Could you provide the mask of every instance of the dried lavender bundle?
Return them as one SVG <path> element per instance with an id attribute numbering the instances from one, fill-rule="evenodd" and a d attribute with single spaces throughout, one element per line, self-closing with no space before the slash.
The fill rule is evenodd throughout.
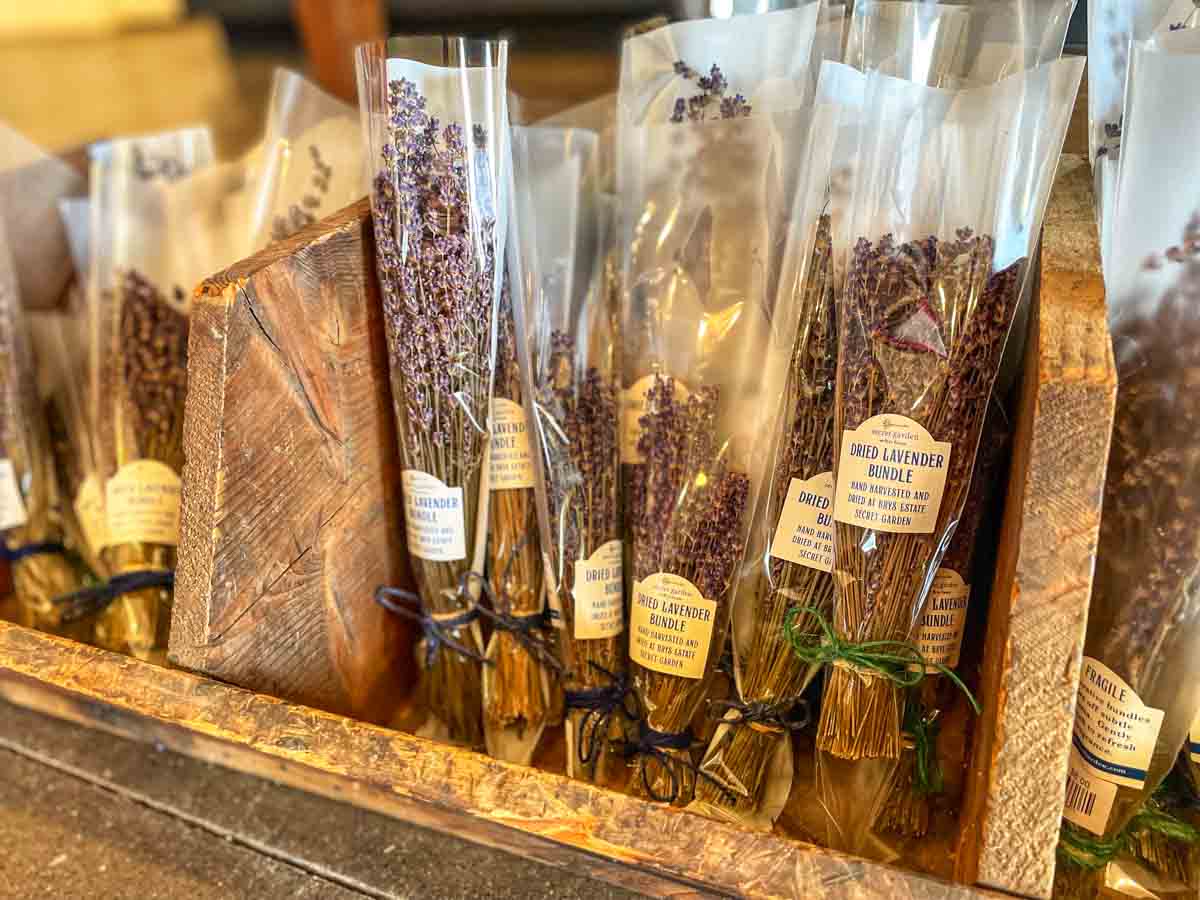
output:
<path id="1" fill-rule="evenodd" d="M 1200 466 L 1200 448 L 1195 441 L 1200 417 L 1194 386 L 1200 383 L 1200 215 L 1190 221 L 1180 242 L 1162 255 L 1146 261 L 1145 267 L 1175 276 L 1158 297 L 1117 297 L 1123 315 L 1113 325 L 1119 383 L 1081 685 L 1080 699 L 1064 829 L 1079 835 L 1090 833 L 1108 842 L 1122 830 L 1172 767 L 1200 702 L 1200 600 L 1195 593 L 1195 577 L 1200 565 L 1200 542 L 1196 525 L 1197 493 L 1193 474 Z M 1112 705 L 1143 721 L 1119 747 L 1111 747 L 1093 722 Z M 1097 775 L 1090 761 L 1096 757 L 1136 770 L 1117 784 Z"/>
<path id="2" fill-rule="evenodd" d="M 736 724 L 719 730 L 706 752 L 700 769 L 713 780 L 701 779 L 696 786 L 696 800 L 714 814 L 726 810 L 737 818 L 749 818 L 763 807 L 767 767 L 781 743 L 787 740 L 789 707 L 794 705 L 816 669 L 796 657 L 783 627 L 791 609 L 798 629 L 816 628 L 810 613 L 800 611 L 810 607 L 828 616 L 833 603 L 831 517 L 833 450 L 833 402 L 837 355 L 836 316 L 833 287 L 830 218 L 824 213 L 818 221 L 808 266 L 799 286 L 801 327 L 795 343 L 785 399 L 786 423 L 762 522 L 763 559 L 756 566 L 750 581 L 739 587 L 733 617 L 749 619 L 749 639 L 739 643 L 737 692 L 741 710 L 727 717 Z"/>
<path id="3" fill-rule="evenodd" d="M 172 302 L 162 290 L 137 271 L 122 272 L 112 307 L 115 318 L 111 334 L 115 343 L 100 363 L 113 393 L 103 389 L 100 396 L 111 401 L 114 475 L 108 489 L 109 542 L 102 554 L 106 566 L 116 574 L 149 570 L 173 571 L 178 537 L 179 481 L 184 461 L 182 431 L 187 382 L 188 317 L 181 311 L 184 290 L 176 285 Z M 96 638 L 103 645 L 144 657 L 165 650 L 172 594 L 164 587 L 151 587 L 118 596 L 101 614 L 96 623 Z M 145 517 L 134 497 L 166 496 L 158 516 Z M 119 495 L 131 501 L 118 507 L 113 501 Z"/>
<path id="4" fill-rule="evenodd" d="M 964 228 L 949 242 L 933 237 L 898 245 L 889 234 L 876 241 L 861 237 L 854 248 L 839 323 L 840 341 L 835 428 L 840 502 L 843 482 L 853 493 L 845 511 L 835 510 L 835 573 L 839 587 L 833 623 L 838 637 L 854 643 L 913 640 L 944 538 L 960 517 L 992 387 L 1019 296 L 1024 259 L 993 273 L 993 239 Z M 899 758 L 902 748 L 900 725 L 903 703 L 900 685 L 883 673 L 838 660 L 829 669 L 818 735 L 819 748 L 843 759 Z M 882 483 L 921 477 L 921 468 L 945 480 L 889 489 Z M 855 517 L 891 528 L 920 528 L 914 532 L 899 532 L 845 523 Z"/>
<path id="5" fill-rule="evenodd" d="M 537 386 L 539 414 L 544 423 L 542 430 L 552 553 L 556 561 L 557 605 L 563 617 L 562 653 L 566 671 L 564 687 L 568 693 L 568 773 L 595 778 L 608 743 L 620 735 L 620 723 L 613 715 L 622 699 L 616 685 L 625 673 L 623 581 L 621 575 L 621 534 L 617 488 L 617 446 L 618 416 L 615 379 L 611 363 L 595 365 L 582 360 L 574 338 L 558 330 L 550 335 L 551 346 L 544 381 Z M 581 704 L 590 696 L 598 699 L 590 708 Z M 618 695 L 606 698 L 600 694 L 616 690 Z"/>
<path id="6" fill-rule="evenodd" d="M 972 594 L 971 577 L 977 553 L 980 528 L 995 491 L 1008 446 L 1008 423 L 999 401 L 993 398 L 986 417 L 974 472 L 957 527 L 931 585 L 917 639 L 918 646 L 928 662 L 958 669 L 968 604 Z M 916 837 L 926 835 L 930 823 L 932 797 L 942 791 L 942 767 L 936 751 L 941 715 L 947 710 L 957 689 L 935 668 L 927 667 L 925 677 L 907 700 L 903 755 L 893 778 L 891 793 L 876 826 L 878 830 Z"/>
<path id="7" fill-rule="evenodd" d="M 689 724 L 705 698 L 724 644 L 736 567 L 740 562 L 750 487 L 750 477 L 727 464 L 728 450 L 716 432 L 720 390 L 708 385 L 680 402 L 671 378 L 656 377 L 650 389 L 638 448 L 648 462 L 633 533 L 635 581 L 630 633 L 633 684 L 643 710 L 645 726 L 657 735 L 687 736 Z M 637 784 L 652 798 L 681 802 L 689 801 L 694 788 L 689 741 L 682 746 L 659 745 L 660 754 L 642 754 Z"/>
<path id="8" fill-rule="evenodd" d="M 484 677 L 484 714 L 490 754 L 527 765 L 549 716 L 550 694 L 547 673 L 539 656 L 544 639 L 537 619 L 544 611 L 542 564 L 534 490 L 534 472 L 517 358 L 510 291 L 506 287 L 501 296 L 498 345 L 491 420 L 492 434 L 490 454 L 491 524 L 488 537 L 488 562 L 495 612 L 514 621 L 515 629 L 528 628 L 530 636 L 522 640 L 523 631 L 498 626 L 487 649 L 492 666 Z"/>
<path id="9" fill-rule="evenodd" d="M 65 623 L 52 598 L 76 588 L 82 574 L 66 555 L 63 543 L 63 523 L 59 510 L 59 492 L 49 437 L 37 392 L 37 375 L 20 301 L 16 272 L 0 221 L 0 529 L 7 552 L 18 555 L 11 567 L 21 624 L 83 640 L 91 637 L 91 622 Z"/>
<path id="10" fill-rule="evenodd" d="M 488 497 L 485 457 L 495 362 L 496 326 L 505 225 L 496 219 L 505 209 L 498 142 L 503 138 L 505 45 L 456 39 L 412 42 L 413 50 L 431 49 L 452 65 L 429 66 L 394 57 L 395 42 L 366 45 L 358 49 L 359 92 L 376 171 L 372 183 L 372 201 L 394 405 L 400 442 L 408 546 L 419 591 L 419 616 L 427 623 L 420 692 L 430 714 L 432 732 L 472 746 L 483 746 L 481 659 L 484 651 L 479 624 L 474 620 L 484 558 Z M 474 122 L 470 136 L 464 134 L 463 122 Z"/>

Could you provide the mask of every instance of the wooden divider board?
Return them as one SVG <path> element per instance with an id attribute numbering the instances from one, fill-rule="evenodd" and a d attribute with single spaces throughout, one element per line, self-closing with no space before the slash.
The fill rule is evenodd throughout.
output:
<path id="1" fill-rule="evenodd" d="M 376 586 L 410 582 L 401 534 L 399 464 L 366 200 L 205 282 L 194 301 L 189 348 L 189 389 L 185 419 L 182 528 L 169 658 L 178 665 L 283 698 L 376 721 L 389 719 L 412 673 L 411 645 L 394 619 L 372 602 Z"/>
<path id="2" fill-rule="evenodd" d="M 1107 323 L 1089 167 L 1084 156 L 1063 156 L 1042 235 L 1040 298 L 1029 331 L 1000 550 L 990 603 L 980 695 L 988 706 L 976 732 L 963 812 L 957 878 L 1033 897 L 1050 897 L 1087 615 L 1116 393 L 1116 375 Z"/>

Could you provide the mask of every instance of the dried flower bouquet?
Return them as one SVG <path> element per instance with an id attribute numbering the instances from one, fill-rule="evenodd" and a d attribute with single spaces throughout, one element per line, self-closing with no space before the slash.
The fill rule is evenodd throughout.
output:
<path id="1" fill-rule="evenodd" d="M 473 746 L 483 745 L 481 662 L 484 650 L 476 611 L 483 570 L 488 501 L 485 461 L 496 353 L 496 323 L 504 256 L 507 119 L 505 93 L 506 43 L 430 38 L 367 44 L 357 50 L 360 104 L 374 172 L 371 193 L 390 367 L 402 465 L 407 538 L 420 596 L 411 598 L 425 629 L 421 692 L 437 733 Z"/>

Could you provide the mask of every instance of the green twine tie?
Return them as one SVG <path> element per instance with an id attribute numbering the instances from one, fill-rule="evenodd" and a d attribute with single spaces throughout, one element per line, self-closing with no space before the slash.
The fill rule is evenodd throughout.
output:
<path id="1" fill-rule="evenodd" d="M 913 688 L 925 677 L 928 668 L 946 676 L 964 693 L 976 714 L 981 714 L 981 706 L 964 682 L 949 668 L 942 664 L 929 661 L 913 642 L 886 640 L 868 641 L 857 643 L 839 637 L 821 611 L 811 606 L 789 608 L 785 618 L 784 627 L 785 634 L 796 655 L 810 665 L 822 666 L 839 662 L 843 662 L 855 668 L 872 672 L 891 681 L 900 687 Z M 813 615 L 820 627 L 820 632 L 796 632 L 796 619 L 803 614 Z"/>
<path id="2" fill-rule="evenodd" d="M 941 727 L 935 717 L 926 715 L 923 705 L 911 699 L 906 705 L 903 732 L 912 739 L 914 756 L 913 789 L 917 794 L 925 795 L 940 794 L 944 786 L 944 776 L 936 750 L 936 740 Z"/>
<path id="3" fill-rule="evenodd" d="M 1151 831 L 1185 844 L 1193 844 L 1200 841 L 1200 830 L 1165 811 L 1152 797 L 1120 832 L 1109 841 L 1092 836 L 1073 824 L 1064 822 L 1061 828 L 1057 852 L 1061 859 L 1088 870 L 1099 870 L 1128 847 L 1135 831 Z"/>

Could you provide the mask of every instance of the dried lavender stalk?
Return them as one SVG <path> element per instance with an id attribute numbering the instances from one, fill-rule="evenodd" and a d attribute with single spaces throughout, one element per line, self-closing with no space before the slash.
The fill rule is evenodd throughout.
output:
<path id="1" fill-rule="evenodd" d="M 791 412 L 774 476 L 765 521 L 773 534 L 793 479 L 806 480 L 833 469 L 833 405 L 837 355 L 836 318 L 833 291 L 830 216 L 824 215 L 819 219 L 811 259 L 800 291 L 801 323 L 792 355 L 786 407 Z M 736 602 L 752 604 L 754 625 L 751 642 L 740 660 L 742 703 L 773 703 L 798 698 L 813 672 L 798 658 L 785 636 L 784 622 L 790 608 L 813 607 L 828 616 L 833 603 L 834 588 L 831 574 L 771 556 L 766 562 L 767 571 L 760 573 Z M 701 769 L 722 785 L 702 779 L 696 784 L 696 799 L 746 816 L 760 807 L 768 762 L 787 732 L 757 723 L 729 728 L 720 742 L 709 745 Z M 803 632 L 816 626 L 809 613 L 797 617 L 795 626 Z"/>
<path id="2" fill-rule="evenodd" d="M 986 418 L 974 472 L 959 521 L 939 569 L 957 574 L 968 587 L 979 545 L 977 540 L 984 516 L 993 496 L 1006 454 L 1008 439 L 1008 425 L 999 402 L 993 400 Z M 928 830 L 932 813 L 930 785 L 918 784 L 915 748 L 906 734 L 904 751 L 893 779 L 891 795 L 882 809 L 877 829 L 917 837 L 924 836 Z M 939 673 L 928 673 L 917 688 L 919 709 L 914 713 L 923 716 L 936 737 L 937 718 L 949 707 L 956 689 L 945 676 Z"/>
<path id="3" fill-rule="evenodd" d="M 562 332 L 552 332 L 547 381 L 536 387 L 545 443 L 542 449 L 547 472 L 547 489 L 553 558 L 558 561 L 557 592 L 564 627 L 560 637 L 563 661 L 566 667 L 565 690 L 576 692 L 610 687 L 625 672 L 624 633 L 591 639 L 577 637 L 576 562 L 590 559 L 601 547 L 621 537 L 617 489 L 618 408 L 611 364 L 602 368 L 581 363 L 574 338 Z M 608 734 L 583 733 L 585 726 L 592 730 L 600 726 L 584 709 L 568 709 L 568 773 L 580 772 L 579 747 L 594 748 L 585 775 L 595 779 L 604 746 L 619 734 L 617 720 L 610 718 Z"/>
<path id="4" fill-rule="evenodd" d="M 8 462 L 25 510 L 25 523 L 5 532 L 3 538 L 10 549 L 35 544 L 63 541 L 63 523 L 58 511 L 59 497 L 50 439 L 37 394 L 33 355 L 28 343 L 15 282 L 4 277 L 12 271 L 3 237 L 0 233 L 0 457 Z M 85 641 L 91 637 L 92 623 L 63 624 L 60 611 L 52 603 L 53 598 L 78 587 L 81 574 L 63 553 L 46 553 L 26 557 L 13 562 L 12 575 L 21 624 Z"/>
<path id="5" fill-rule="evenodd" d="M 393 395 L 404 468 L 429 474 L 448 486 L 463 488 L 464 543 L 470 553 L 475 536 L 493 370 L 492 350 L 495 309 L 495 220 L 476 208 L 467 173 L 476 152 L 482 152 L 482 134 L 474 135 L 478 149 L 467 148 L 459 124 L 442 125 L 425 111 L 426 102 L 411 82 L 401 79 L 389 83 L 387 99 L 391 140 L 383 149 L 383 166 L 374 179 L 373 207 Z M 430 711 L 448 727 L 450 739 L 479 747 L 483 741 L 481 713 L 482 695 L 480 663 L 442 647 L 423 673 L 421 691 Z M 413 558 L 415 576 L 427 613 L 448 617 L 472 609 L 475 600 L 459 586 L 469 560 L 439 561 Z M 478 654 L 482 652 L 477 626 L 452 627 L 450 637 Z"/>
<path id="6" fill-rule="evenodd" d="M 535 501 L 532 487 L 492 490 L 489 538 L 489 564 L 497 612 L 518 617 L 534 615 L 542 611 L 542 564 L 537 530 Z M 495 633 L 496 646 L 491 658 L 494 664 L 493 688 L 483 711 L 487 720 L 499 728 L 511 728 L 521 737 L 528 731 L 536 733 L 545 725 L 549 712 L 545 673 L 541 664 L 509 631 L 498 629 Z M 507 288 L 502 291 L 494 395 L 521 405 L 522 393 L 516 355 L 510 293 Z"/>
<path id="7" fill-rule="evenodd" d="M 1167 709 L 1142 790 L 1119 786 L 1104 836 L 1107 840 L 1122 829 L 1172 766 L 1180 743 L 1166 738 L 1168 732 L 1181 734 L 1191 722 L 1176 721 L 1169 701 L 1195 691 L 1197 667 L 1192 662 L 1200 651 L 1200 601 L 1194 583 L 1200 563 L 1200 532 L 1196 510 L 1200 509 L 1200 446 L 1196 439 L 1200 431 L 1200 313 L 1200 216 L 1189 222 L 1179 245 L 1145 262 L 1146 268 L 1177 267 L 1173 284 L 1158 298 L 1132 298 L 1121 306 L 1130 310 L 1114 323 L 1113 336 L 1117 359 L 1118 391 L 1085 653 L 1115 671 L 1148 706 Z"/>
<path id="8" fill-rule="evenodd" d="M 645 459 L 645 477 L 636 500 L 633 539 L 636 581 L 640 582 L 656 573 L 668 573 L 685 579 L 716 607 L 702 677 L 693 679 L 660 672 L 631 661 L 634 686 L 648 726 L 658 732 L 677 734 L 685 732 L 707 694 L 722 649 L 729 618 L 732 582 L 742 554 L 742 521 L 746 513 L 750 483 L 746 473 L 730 469 L 715 427 L 720 391 L 707 385 L 682 401 L 677 398 L 673 378 L 656 376 L 650 389 L 638 447 Z M 635 784 L 648 783 L 653 796 L 672 796 L 676 802 L 688 803 L 695 786 L 689 767 L 676 767 L 678 783 L 673 783 L 666 768 L 643 756 L 639 761 L 642 770 Z M 687 749 L 668 752 L 691 764 Z"/>
<path id="9" fill-rule="evenodd" d="M 949 526 L 958 519 L 969 482 L 987 405 L 1017 302 L 1024 259 L 993 273 L 993 239 L 961 228 L 952 242 L 930 238 L 898 245 L 890 234 L 875 242 L 861 237 L 853 250 L 844 301 L 840 305 L 835 439 L 838 454 L 844 433 L 878 414 L 897 413 L 917 421 L 937 440 L 953 445 L 935 530 L 929 534 L 890 533 L 837 522 L 835 528 L 835 628 L 839 637 L 857 643 L 869 641 L 908 641 L 915 637 L 929 581 Z M 818 748 L 843 759 L 877 758 L 898 759 L 903 748 L 900 728 L 903 700 L 900 688 L 888 678 L 838 662 L 829 669 L 818 735 Z"/>
<path id="10" fill-rule="evenodd" d="M 137 271 L 127 271 L 120 276 L 115 298 L 113 358 L 100 363 L 115 376 L 113 431 L 116 471 L 137 460 L 153 460 L 169 466 L 178 476 L 184 461 L 182 441 L 183 412 L 187 386 L 187 351 L 189 318 L 170 303 L 161 290 Z M 95 624 L 97 641 L 107 647 L 121 649 L 143 658 L 161 654 L 165 649 L 170 620 L 172 594 L 169 590 L 152 588 L 121 596 L 105 609 Z M 174 570 L 176 551 L 175 545 L 140 542 L 108 546 L 102 554 L 105 564 L 115 573 L 147 569 Z M 175 301 L 183 300 L 182 289 L 175 287 Z"/>

